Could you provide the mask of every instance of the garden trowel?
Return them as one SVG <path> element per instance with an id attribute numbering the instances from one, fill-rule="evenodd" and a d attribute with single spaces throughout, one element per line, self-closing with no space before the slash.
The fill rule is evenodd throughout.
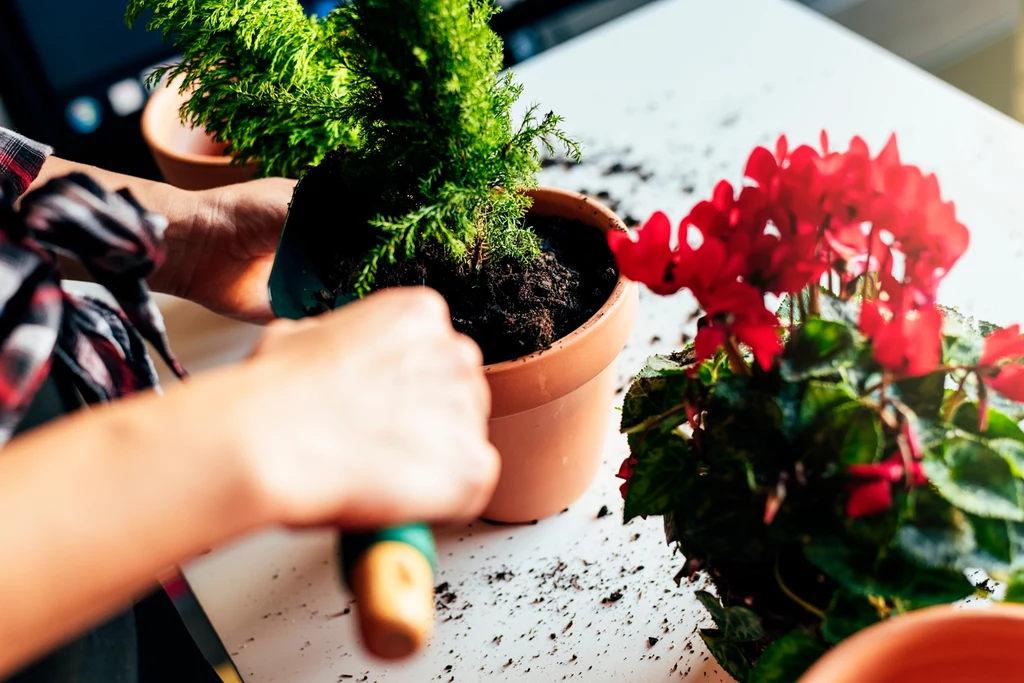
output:
<path id="1" fill-rule="evenodd" d="M 436 551 L 431 531 L 424 525 L 416 524 L 371 533 L 343 534 L 338 545 L 339 564 L 343 581 L 350 587 L 357 599 L 357 610 L 364 641 L 372 654 L 389 660 L 404 657 L 420 649 L 432 632 L 434 604 L 434 573 L 436 566 Z M 291 211 L 281 235 L 269 282 L 269 290 L 272 309 L 278 318 L 301 319 L 324 307 L 336 308 L 356 299 L 347 295 L 333 296 L 313 266 Z"/>

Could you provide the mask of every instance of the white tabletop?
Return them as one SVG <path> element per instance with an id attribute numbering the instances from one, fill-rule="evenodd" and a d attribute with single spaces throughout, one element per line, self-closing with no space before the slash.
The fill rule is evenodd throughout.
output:
<path id="1" fill-rule="evenodd" d="M 963 221 L 974 230 L 972 248 L 947 281 L 943 301 L 1004 324 L 1024 317 L 1017 293 L 1023 283 L 1020 196 L 1024 186 L 1024 136 L 1019 125 L 799 6 L 783 0 L 664 0 L 542 55 L 517 69 L 527 97 L 566 116 L 568 130 L 584 142 L 588 160 L 577 169 L 548 169 L 542 182 L 574 190 L 607 191 L 622 202 L 618 212 L 642 218 L 660 207 L 678 218 L 722 176 L 738 181 L 746 156 L 756 144 L 771 144 L 781 131 L 797 142 L 814 142 L 824 126 L 836 144 L 861 133 L 876 150 L 896 130 L 905 159 L 938 173 L 946 196 L 956 199 Z M 456 596 L 443 611 L 430 649 L 406 664 L 389 667 L 362 655 L 348 595 L 337 585 L 332 533 L 263 533 L 203 558 L 186 568 L 187 577 L 247 683 L 375 681 L 399 682 L 512 680 L 544 682 L 579 679 L 598 681 L 725 681 L 694 632 L 705 620 L 686 582 L 678 589 L 671 579 L 683 561 L 667 549 L 658 519 L 623 526 L 615 471 L 625 454 L 624 441 L 610 430 L 604 468 L 593 488 L 566 513 L 533 526 L 511 528 L 477 524 L 439 534 L 441 577 Z M 256 330 L 195 316 L 194 309 L 173 305 L 167 309 L 175 344 L 188 364 L 200 369 L 242 357 L 255 338 Z M 663 300 L 645 294 L 636 333 L 619 363 L 623 385 L 650 353 L 671 350 L 687 327 L 692 302 L 683 296 Z M 616 161 L 642 167 L 640 173 L 601 174 Z M 622 591 L 621 601 L 604 604 L 613 591 Z M 603 504 L 613 515 L 596 519 Z"/>

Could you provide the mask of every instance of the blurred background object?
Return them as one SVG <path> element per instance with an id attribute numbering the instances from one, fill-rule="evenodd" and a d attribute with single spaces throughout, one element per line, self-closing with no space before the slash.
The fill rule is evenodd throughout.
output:
<path id="1" fill-rule="evenodd" d="M 159 175 L 139 132 L 140 114 L 148 96 L 143 79 L 153 67 L 176 57 L 156 34 L 124 26 L 125 0 L 0 0 L 0 125 L 13 126 L 25 134 L 55 146 L 64 157 L 146 177 Z M 1023 0 L 799 0 L 799 1 L 1005 113 L 1024 120 L 1024 96 L 1018 64 L 1024 67 L 1024 42 L 1019 38 Z M 504 40 L 506 65 L 513 65 L 638 8 L 653 0 L 494 0 L 504 9 L 492 23 Z M 337 0 L 307 0 L 302 3 L 310 13 L 323 14 L 337 4 Z M 721 0 L 687 0 L 691 2 L 716 2 Z"/>
<path id="2" fill-rule="evenodd" d="M 1020 43 L 1022 0 L 800 0 L 804 3 L 884 48 L 934 74 L 978 99 L 1011 116 L 1024 120 L 1024 112 L 1018 104 L 1024 102 L 1019 93 L 1018 64 L 1024 60 L 1024 43 Z"/>

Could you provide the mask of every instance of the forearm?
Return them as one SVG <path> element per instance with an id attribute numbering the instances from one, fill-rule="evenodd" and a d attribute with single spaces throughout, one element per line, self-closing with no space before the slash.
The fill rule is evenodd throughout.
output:
<path id="1" fill-rule="evenodd" d="M 181 283 L 187 279 L 180 271 L 187 267 L 189 253 L 197 234 L 196 225 L 207 217 L 208 210 L 197 193 L 180 189 L 168 184 L 117 173 L 51 156 L 45 162 L 40 173 L 30 187 L 30 191 L 43 185 L 54 178 L 77 172 L 86 174 L 106 189 L 114 191 L 127 188 L 146 210 L 165 216 L 170 223 L 164 237 L 167 244 L 167 259 L 163 267 L 149 278 L 149 284 L 157 292 L 180 295 Z M 70 259 L 62 259 L 62 270 L 68 279 L 91 280 L 90 276 L 79 263 Z"/>
<path id="2" fill-rule="evenodd" d="M 236 437 L 243 418 L 236 420 L 231 407 L 247 389 L 242 372 L 229 371 L 196 381 L 187 391 L 176 389 L 163 398 L 151 394 L 80 414 L 13 441 L 0 454 L 0 574 L 0 679 L 126 605 L 153 584 L 158 573 L 260 523 L 254 489 L 244 473 L 242 447 Z"/>

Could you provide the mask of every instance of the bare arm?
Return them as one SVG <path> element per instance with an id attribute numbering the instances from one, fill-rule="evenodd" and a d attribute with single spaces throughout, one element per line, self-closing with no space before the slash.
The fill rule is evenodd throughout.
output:
<path id="1" fill-rule="evenodd" d="M 499 460 L 485 437 L 489 397 L 478 348 L 453 332 L 441 297 L 419 289 L 378 294 L 319 319 L 271 325 L 251 360 L 172 388 L 164 397 L 148 394 L 71 417 L 11 441 L 0 455 L 0 679 L 120 609 L 151 586 L 161 572 L 237 535 L 266 525 L 368 527 L 472 517 L 484 507 L 496 481 Z"/>
<path id="2" fill-rule="evenodd" d="M 154 290 L 163 293 L 179 295 L 174 271 L 182 268 L 175 255 L 190 251 L 190 244 L 193 238 L 193 225 L 203 217 L 199 213 L 202 209 L 198 194 L 176 188 L 167 184 L 112 172 L 97 167 L 65 160 L 51 155 L 44 164 L 39 174 L 30 186 L 29 191 L 39 188 L 52 179 L 72 173 L 84 173 L 108 190 L 129 189 L 138 201 L 149 210 L 167 217 L 170 223 L 166 235 L 169 257 L 169 263 L 151 278 L 150 283 Z M 77 261 L 61 258 L 62 268 L 67 278 L 89 281 L 91 277 Z"/>
<path id="3" fill-rule="evenodd" d="M 164 400 L 154 394 L 84 413 L 15 440 L 0 453 L 0 546 L 4 559 L 0 568 L 0 677 L 122 608 L 154 585 L 154 577 L 174 564 L 251 527 L 257 521 L 251 483 L 245 482 L 238 439 L 231 439 L 232 428 L 241 426 L 238 416 L 231 414 L 231 394 L 246 389 L 238 372 L 201 380 L 188 391 L 171 391 Z M 218 419 L 202 418 L 203 410 Z"/>
<path id="4" fill-rule="evenodd" d="M 155 291 L 193 300 L 216 312 L 250 322 L 264 323 L 272 319 L 266 285 L 294 186 L 294 181 L 278 178 L 267 178 L 204 191 L 185 191 L 167 184 L 120 174 L 50 156 L 30 190 L 54 178 L 74 172 L 84 173 L 109 190 L 127 188 L 145 208 L 168 218 L 166 262 L 148 281 Z M 64 273 L 70 279 L 89 280 L 88 275 L 80 265 L 69 260 L 61 262 Z"/>

